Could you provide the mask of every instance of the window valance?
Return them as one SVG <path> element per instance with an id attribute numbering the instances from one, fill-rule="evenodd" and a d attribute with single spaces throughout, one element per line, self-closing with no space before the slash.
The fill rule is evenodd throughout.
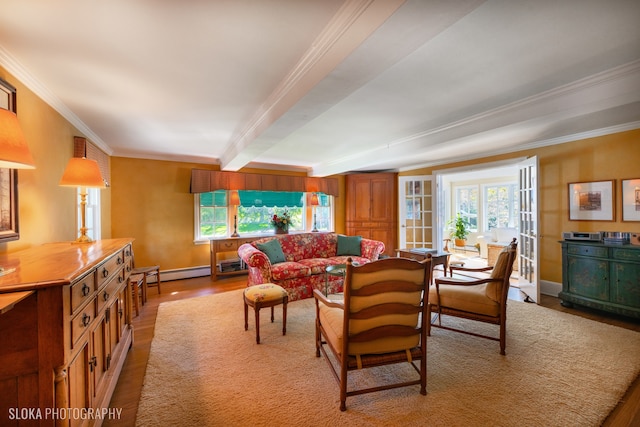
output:
<path id="1" fill-rule="evenodd" d="M 335 196 L 338 196 L 338 180 L 335 178 L 324 178 L 281 175 L 259 174 L 222 171 L 215 171 L 199 169 L 192 169 L 190 193 L 204 193 L 219 190 L 238 190 L 271 191 L 312 192 L 319 192 Z"/>

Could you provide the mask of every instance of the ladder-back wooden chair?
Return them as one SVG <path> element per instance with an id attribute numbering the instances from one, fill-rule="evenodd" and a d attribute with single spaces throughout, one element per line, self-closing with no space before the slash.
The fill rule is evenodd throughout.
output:
<path id="1" fill-rule="evenodd" d="M 404 258 L 388 258 L 356 266 L 348 258 L 344 282 L 344 297 L 342 301 L 331 301 L 321 291 L 314 290 L 316 305 L 316 357 L 323 353 L 340 388 L 340 410 L 346 410 L 346 397 L 355 395 L 420 384 L 420 393 L 426 396 L 427 354 L 426 327 L 425 329 L 427 291 L 432 271 L 430 254 L 427 259 L 420 262 Z M 404 362 L 411 364 L 418 374 L 418 379 L 372 386 L 361 389 L 347 389 L 348 371 Z M 339 365 L 337 370 L 328 357 L 326 347 L 330 349 Z M 421 362 L 417 367 L 415 361 Z"/>
<path id="2" fill-rule="evenodd" d="M 430 287 L 427 309 L 428 318 L 432 320 L 427 324 L 427 334 L 430 335 L 431 326 L 447 329 L 493 340 L 500 342 L 500 354 L 505 355 L 506 339 L 506 311 L 510 278 L 517 253 L 517 245 L 515 237 L 499 254 L 495 266 L 478 268 L 451 267 L 451 277 L 455 271 L 478 272 L 490 272 L 490 277 L 477 279 L 435 278 L 435 286 Z M 480 334 L 441 324 L 443 315 L 458 317 L 499 325 L 499 337 Z M 437 314 L 432 319 L 432 312 Z"/>

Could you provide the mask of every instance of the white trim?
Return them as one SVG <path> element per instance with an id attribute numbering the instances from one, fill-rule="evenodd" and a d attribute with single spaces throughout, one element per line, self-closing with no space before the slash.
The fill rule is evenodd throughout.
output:
<path id="1" fill-rule="evenodd" d="M 113 155 L 113 150 L 77 116 L 55 95 L 43 84 L 37 79 L 16 59 L 4 48 L 0 45 L 0 64 L 18 79 L 22 83 L 60 114 L 103 151 L 109 155 Z"/>
<path id="2" fill-rule="evenodd" d="M 544 280 L 540 280 L 540 294 L 549 295 L 549 296 L 558 297 L 558 295 L 562 289 L 562 284 L 560 283 Z"/>
<path id="3" fill-rule="evenodd" d="M 160 271 L 162 280 L 162 282 L 169 281 L 185 279 L 200 277 L 211 276 L 211 267 L 207 265 L 208 266 L 200 266 L 184 268 Z M 151 277 L 148 283 L 154 283 L 155 278 Z"/>

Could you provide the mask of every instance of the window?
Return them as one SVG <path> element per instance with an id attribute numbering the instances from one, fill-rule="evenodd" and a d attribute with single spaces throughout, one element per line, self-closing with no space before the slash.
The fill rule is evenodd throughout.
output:
<path id="1" fill-rule="evenodd" d="M 459 186 L 455 187 L 455 211 L 451 217 L 455 217 L 458 213 L 468 222 L 470 230 L 475 231 L 479 230 L 478 229 L 478 186 Z"/>
<path id="2" fill-rule="evenodd" d="M 272 216 L 287 211 L 292 219 L 292 225 L 289 230 L 295 232 L 299 232 L 313 229 L 312 207 L 307 203 L 307 192 L 250 191 L 238 190 L 240 205 L 236 207 L 228 204 L 230 192 L 225 189 L 212 192 L 204 193 L 197 193 L 195 199 L 195 241 L 229 237 L 234 231 L 234 224 L 240 236 L 268 234 L 272 234 L 274 230 L 271 221 Z M 316 225 L 319 231 L 330 231 L 333 227 L 333 220 L 332 197 L 319 193 L 319 206 L 315 207 Z"/>
<path id="3" fill-rule="evenodd" d="M 484 197 L 485 227 L 488 230 L 498 227 L 518 227 L 518 189 L 516 183 L 504 183 L 506 184 L 489 185 L 483 186 Z"/>

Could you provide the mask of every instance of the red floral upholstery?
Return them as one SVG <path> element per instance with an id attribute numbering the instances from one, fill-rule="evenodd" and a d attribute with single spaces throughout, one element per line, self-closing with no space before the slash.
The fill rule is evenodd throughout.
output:
<path id="1" fill-rule="evenodd" d="M 328 265 L 345 264 L 348 256 L 336 256 L 337 250 L 337 233 L 297 233 L 296 234 L 278 235 L 264 238 L 240 246 L 238 253 L 249 269 L 248 286 L 264 283 L 275 283 L 286 289 L 289 294 L 289 301 L 313 297 L 313 289 L 325 290 L 325 270 Z M 350 256 L 355 262 L 364 263 L 377 260 L 385 248 L 383 242 L 362 238 L 361 243 L 361 256 Z M 272 265 L 265 253 L 257 249 L 257 243 L 263 243 L 273 239 L 279 239 L 285 258 L 287 262 Z M 329 276 L 328 293 L 342 292 L 342 277 Z"/>

